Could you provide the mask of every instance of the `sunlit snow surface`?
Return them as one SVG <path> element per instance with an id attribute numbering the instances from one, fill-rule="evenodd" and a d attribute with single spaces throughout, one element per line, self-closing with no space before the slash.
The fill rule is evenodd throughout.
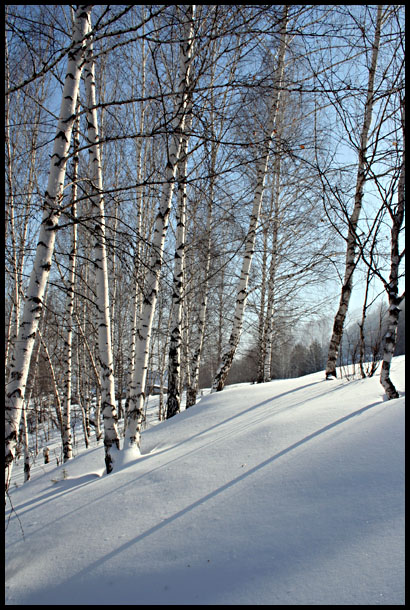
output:
<path id="1" fill-rule="evenodd" d="M 404 605 L 404 356 L 393 359 L 392 378 L 402 397 L 384 402 L 380 378 L 324 381 L 324 373 L 264 384 L 227 386 L 223 392 L 204 396 L 195 407 L 143 432 L 141 457 L 119 452 L 115 473 L 104 474 L 104 448 L 93 445 L 64 466 L 42 465 L 39 457 L 31 481 L 23 486 L 20 461 L 16 466 L 10 495 L 15 512 L 6 509 L 6 605 Z"/>

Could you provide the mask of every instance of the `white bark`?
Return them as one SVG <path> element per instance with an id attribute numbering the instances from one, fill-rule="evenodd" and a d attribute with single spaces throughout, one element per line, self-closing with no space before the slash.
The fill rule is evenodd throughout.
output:
<path id="1" fill-rule="evenodd" d="M 347 313 L 353 286 L 353 276 L 356 265 L 356 231 L 362 207 L 363 192 L 366 174 L 366 157 L 368 141 L 368 135 L 370 127 L 374 102 L 374 83 L 379 51 L 383 5 L 378 5 L 377 17 L 371 64 L 369 74 L 367 96 L 364 111 L 364 117 L 360 141 L 357 176 L 353 211 L 349 219 L 345 265 L 345 272 L 338 309 L 335 317 L 331 340 L 329 346 L 325 377 L 329 379 L 336 377 L 336 363 L 343 332 L 344 324 Z"/>
<path id="2" fill-rule="evenodd" d="M 185 132 L 182 137 L 180 158 L 178 162 L 178 201 L 176 219 L 176 245 L 174 261 L 174 270 L 173 281 L 171 331 L 169 349 L 168 384 L 167 407 L 167 419 L 173 416 L 180 411 L 181 352 L 182 338 L 182 324 L 184 292 L 185 258 L 186 207 L 187 189 L 187 169 L 189 136 Z M 186 128 L 189 133 L 192 120 L 192 114 L 190 110 L 186 123 Z"/>
<path id="3" fill-rule="evenodd" d="M 5 448 L 6 492 L 9 486 L 29 368 L 34 342 L 43 307 L 43 298 L 50 270 L 55 240 L 55 231 L 60 215 L 60 205 L 66 170 L 66 160 L 69 149 L 80 79 L 83 65 L 84 47 L 84 40 L 88 27 L 88 17 L 92 6 L 79 5 L 76 14 L 73 38 L 74 45 L 69 55 L 60 111 L 60 117 L 55 138 L 44 202 L 44 210 L 37 248 L 18 336 L 11 363 L 9 380 L 7 385 L 6 396 Z"/>
<path id="4" fill-rule="evenodd" d="M 274 134 L 281 87 L 283 75 L 287 36 L 286 32 L 288 7 L 284 5 L 278 56 L 278 61 L 275 73 L 275 92 L 272 98 L 266 129 L 266 137 L 261 155 L 257 164 L 257 179 L 249 227 L 245 244 L 245 250 L 239 282 L 233 325 L 228 345 L 223 355 L 220 365 L 213 382 L 212 392 L 219 391 L 223 389 L 238 346 L 242 330 L 243 319 L 246 306 L 248 281 L 254 250 L 256 235 L 265 183 L 267 169 L 270 155 L 269 150 Z"/>
<path id="5" fill-rule="evenodd" d="M 143 139 L 142 137 L 137 140 L 136 162 L 137 166 L 137 184 L 139 185 L 136 190 L 137 241 L 135 251 L 135 286 L 133 308 L 133 324 L 131 330 L 131 343 L 129 351 L 128 368 L 128 383 L 124 417 L 124 427 L 126 427 L 127 421 L 127 414 L 129 402 L 129 394 L 133 379 L 135 360 L 135 351 L 137 324 L 139 318 L 142 296 L 140 287 L 142 283 L 142 272 L 143 266 L 141 265 L 142 247 L 142 226 L 143 204 L 143 192 L 144 188 L 142 184 L 143 168 Z M 145 83 L 146 63 L 145 44 L 142 40 L 141 75 L 142 73 L 141 96 L 143 99 L 145 95 Z M 141 107 L 138 128 L 140 134 L 144 134 L 146 105 L 142 103 Z M 137 124 L 134 116 L 134 122 L 137 132 Z M 144 154 L 147 152 L 145 147 Z"/>
<path id="6" fill-rule="evenodd" d="M 272 347 L 273 335 L 273 324 L 275 300 L 275 282 L 278 263 L 278 256 L 279 242 L 278 233 L 280 220 L 279 203 L 279 181 L 280 177 L 278 173 L 277 178 L 277 191 L 275 195 L 275 213 L 273 230 L 272 249 L 271 260 L 268 279 L 268 289 L 267 306 L 265 324 L 265 340 L 266 342 L 264 352 L 265 356 L 264 367 L 264 382 L 269 381 L 271 376 Z"/>
<path id="7" fill-rule="evenodd" d="M 95 68 L 93 56 L 93 46 L 91 40 L 87 47 L 84 77 L 86 91 L 87 119 L 87 141 L 92 145 L 89 149 L 90 163 L 91 185 L 92 194 L 91 199 L 92 206 L 97 217 L 97 221 L 94 228 L 95 241 L 94 252 L 94 264 L 96 279 L 98 322 L 98 350 L 101 372 L 100 376 L 101 384 L 102 412 L 104 425 L 104 440 L 106 469 L 108 474 L 113 470 L 116 457 L 116 453 L 119 449 L 119 437 L 117 423 L 117 414 L 115 400 L 115 384 L 114 379 L 109 295 L 107 256 L 106 252 L 105 219 L 100 146 L 96 105 L 95 80 Z"/>
<path id="8" fill-rule="evenodd" d="M 266 382 L 270 380 L 271 376 L 272 346 L 275 294 L 275 282 L 279 256 L 278 252 L 279 248 L 279 228 L 282 216 L 279 205 L 280 195 L 281 159 L 280 152 L 277 146 L 273 169 L 272 200 L 270 214 L 272 221 L 272 227 L 271 256 L 266 282 L 267 293 L 266 298 L 266 311 L 264 311 L 265 304 L 261 305 L 261 332 L 260 361 L 258 375 L 258 382 Z M 282 126 L 283 112 L 281 112 L 278 121 L 278 127 L 276 131 L 276 136 L 277 142 L 281 142 L 283 129 Z"/>
<path id="9" fill-rule="evenodd" d="M 204 273 L 205 277 L 201 289 L 201 295 L 199 316 L 198 323 L 198 333 L 197 342 L 192 359 L 190 371 L 190 383 L 187 389 L 186 409 L 196 404 L 197 395 L 199 387 L 199 377 L 200 365 L 205 333 L 205 326 L 207 309 L 208 295 L 208 279 L 210 267 L 211 251 L 211 231 L 212 213 L 213 191 L 213 181 L 211 181 L 210 198 L 208 205 L 208 209 L 206 230 L 207 234 L 207 249 Z"/>
<path id="10" fill-rule="evenodd" d="M 187 378 L 186 409 L 196 404 L 197 396 L 199 388 L 199 373 L 205 334 L 205 327 L 208 299 L 208 293 L 209 275 L 211 259 L 211 230 L 216 182 L 216 169 L 217 157 L 224 126 L 223 118 L 219 125 L 219 133 L 216 132 L 215 125 L 215 107 L 214 92 L 213 88 L 215 80 L 214 70 L 211 75 L 210 90 L 211 103 L 210 114 L 210 150 L 208 154 L 210 160 L 209 175 L 210 179 L 207 191 L 208 204 L 207 209 L 206 234 L 206 254 L 204 266 L 204 279 L 201 284 L 197 334 L 191 362 L 186 363 L 188 372 Z M 230 70 L 230 81 L 234 78 L 237 65 L 238 54 L 237 58 L 233 61 Z M 225 106 L 228 94 L 228 88 L 226 88 L 221 106 Z"/>
<path id="11" fill-rule="evenodd" d="M 168 160 L 165 170 L 165 181 L 162 191 L 161 201 L 155 223 L 151 255 L 146 280 L 146 286 L 136 339 L 135 362 L 127 418 L 127 427 L 124 448 L 133 448 L 139 453 L 141 428 L 143 417 L 143 410 L 152 326 L 159 284 L 159 277 L 162 265 L 165 239 L 168 226 L 171 203 L 181 142 L 181 137 L 184 127 L 188 97 L 189 77 L 192 55 L 193 33 L 193 22 L 196 8 L 192 5 L 182 7 L 185 13 L 182 40 L 180 47 L 180 70 L 178 92 L 175 107 L 175 114 L 172 124 L 172 134 L 168 152 Z"/>
<path id="12" fill-rule="evenodd" d="M 5 98 L 5 122 L 6 126 L 5 133 L 6 161 L 6 180 L 8 191 L 8 196 L 6 200 L 6 236 L 10 234 L 13 281 L 13 288 L 12 303 L 10 315 L 5 357 L 6 379 L 8 375 L 8 365 L 13 346 L 17 338 L 21 313 L 23 272 L 26 255 L 26 244 L 32 200 L 32 194 L 35 190 L 35 170 L 37 154 L 37 145 L 40 121 L 41 104 L 39 104 L 34 121 L 33 128 L 27 143 L 31 148 L 27 184 L 24 188 L 27 192 L 25 199 L 24 211 L 20 210 L 18 214 L 18 221 L 16 226 L 16 212 L 14 198 L 14 160 L 11 142 L 9 107 L 9 96 Z M 5 44 L 6 88 L 9 89 L 9 69 L 7 35 L 5 35 Z M 39 100 L 43 99 L 42 87 L 38 87 L 36 91 Z M 22 103 L 22 116 L 25 111 Z M 20 190 L 23 185 L 19 184 Z"/>
<path id="13" fill-rule="evenodd" d="M 65 393 L 63 411 L 63 427 L 62 431 L 63 457 L 64 463 L 72 458 L 71 417 L 72 372 L 72 351 L 73 329 L 74 297 L 77 241 L 77 224 L 74 220 L 72 228 L 72 238 L 71 251 L 69 255 L 69 270 L 67 296 L 66 311 L 66 324 L 67 326 L 65 343 L 66 347 Z M 79 135 L 79 117 L 77 117 L 73 137 L 73 144 L 74 156 L 73 160 L 72 191 L 72 216 L 75 221 L 76 213 L 77 184 L 78 161 Z"/>
<path id="14" fill-rule="evenodd" d="M 30 481 L 30 463 L 29 444 L 27 422 L 27 403 L 23 403 L 22 412 L 22 421 L 23 425 L 22 436 L 24 451 L 24 482 Z"/>
<path id="15" fill-rule="evenodd" d="M 383 354 L 383 359 L 380 377 L 380 382 L 385 390 L 388 399 L 398 398 L 399 394 L 390 378 L 390 367 L 392 358 L 395 350 L 397 339 L 397 329 L 400 312 L 399 306 L 405 295 L 398 297 L 399 279 L 399 269 L 401 258 L 399 250 L 399 235 L 403 224 L 405 209 L 405 129 L 404 102 L 402 108 L 403 142 L 403 154 L 398 189 L 398 199 L 396 209 L 388 209 L 392 220 L 391 237 L 391 258 L 389 282 L 386 287 L 389 301 L 388 328 L 384 339 Z"/>

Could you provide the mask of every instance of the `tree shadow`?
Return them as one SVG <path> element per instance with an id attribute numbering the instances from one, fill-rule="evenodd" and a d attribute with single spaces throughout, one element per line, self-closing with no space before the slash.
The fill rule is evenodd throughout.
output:
<path id="1" fill-rule="evenodd" d="M 189 436 L 177 443 L 155 451 L 155 454 L 161 454 L 179 447 L 194 439 L 209 433 L 226 424 L 244 416 L 245 415 L 266 405 L 271 404 L 290 394 L 295 394 L 300 391 L 304 390 L 315 385 L 321 384 L 323 380 L 317 381 L 306 384 L 295 389 L 291 389 L 274 396 L 270 397 L 235 414 L 206 428 L 206 429 Z M 143 455 L 149 455 L 153 449 L 147 449 Z M 293 405 L 288 406 L 297 406 L 301 403 L 297 403 Z M 173 423 L 178 420 L 167 420 Z M 327 393 L 330 390 L 326 389 L 323 393 Z M 206 408 L 206 404 L 201 406 Z M 214 397 L 216 394 L 212 394 Z"/>
<path id="2" fill-rule="evenodd" d="M 193 502 L 135 537 L 91 564 L 87 568 L 90 572 L 142 540 L 156 533 L 174 522 L 186 514 L 226 491 L 282 457 L 330 430 L 354 418 L 359 416 L 376 406 L 380 406 L 381 402 L 375 402 L 336 420 L 299 440 L 236 477 Z"/>

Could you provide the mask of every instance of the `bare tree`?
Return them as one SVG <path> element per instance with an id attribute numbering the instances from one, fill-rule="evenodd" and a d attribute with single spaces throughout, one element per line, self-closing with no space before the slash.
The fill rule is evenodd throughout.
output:
<path id="1" fill-rule="evenodd" d="M 100 146 L 96 105 L 95 80 L 95 70 L 92 39 L 87 44 L 86 59 L 84 70 L 84 79 L 86 88 L 87 106 L 87 138 L 90 145 L 89 149 L 91 177 L 91 203 L 96 215 L 97 221 L 94 227 L 95 242 L 94 249 L 94 264 L 96 277 L 98 324 L 98 349 L 101 372 L 100 376 L 101 384 L 102 411 L 104 423 L 104 436 L 105 460 L 107 473 L 112 472 L 115 459 L 115 451 L 120 449 L 116 410 L 111 327 L 108 279 L 108 268 L 106 246 L 105 211 L 104 204 Z"/>
<path id="2" fill-rule="evenodd" d="M 345 270 L 338 309 L 335 316 L 332 334 L 330 342 L 326 367 L 326 379 L 336 378 L 336 364 L 339 347 L 343 333 L 344 324 L 352 292 L 354 271 L 357 263 L 357 255 L 356 232 L 362 207 L 363 194 L 367 168 L 367 158 L 368 136 L 371 122 L 374 103 L 374 83 L 380 44 L 380 40 L 383 12 L 383 5 L 378 5 L 371 61 L 369 72 L 367 95 L 364 110 L 363 121 L 358 152 L 358 162 L 354 206 L 348 222 L 348 228 Z"/>
<path id="3" fill-rule="evenodd" d="M 66 324 L 67 326 L 66 343 L 66 365 L 65 390 L 63 413 L 63 427 L 62 431 L 63 447 L 63 460 L 67 461 L 72 458 L 71 417 L 72 377 L 72 361 L 74 304 L 75 278 L 77 250 L 77 230 L 76 215 L 77 181 L 79 158 L 77 152 L 79 145 L 79 116 L 78 114 L 73 132 L 73 152 L 74 150 L 72 177 L 72 206 L 71 213 L 74 220 L 72 228 L 72 239 L 71 250 L 69 256 L 69 272 L 67 292 L 66 314 L 67 318 Z"/>
<path id="4" fill-rule="evenodd" d="M 397 203 L 388 205 L 388 212 L 391 218 L 391 240 L 390 269 L 389 282 L 384 282 L 385 288 L 387 292 L 389 305 L 388 314 L 388 329 L 384 338 L 383 359 L 380 377 L 380 382 L 385 390 L 388 399 L 398 398 L 399 394 L 390 378 L 390 372 L 391 360 L 393 356 L 397 340 L 397 329 L 400 312 L 400 305 L 404 298 L 405 294 L 399 295 L 399 274 L 400 264 L 403 259 L 404 251 L 400 251 L 400 246 L 399 239 L 404 218 L 405 208 L 405 105 L 404 98 L 401 102 L 403 145 L 403 150 L 397 194 Z"/>
<path id="5" fill-rule="evenodd" d="M 178 200 L 176 218 L 176 242 L 174 260 L 174 267 L 172 300 L 171 329 L 169 351 L 167 408 L 167 419 L 173 416 L 180 411 L 181 362 L 182 330 L 183 306 L 185 287 L 184 277 L 185 273 L 185 251 L 186 217 L 187 183 L 187 172 L 189 133 L 192 123 L 192 113 L 190 100 L 188 101 L 187 110 L 186 127 L 181 139 L 181 148 L 178 163 Z"/>
<path id="6" fill-rule="evenodd" d="M 165 170 L 165 181 L 162 189 L 161 200 L 155 223 L 151 257 L 150 258 L 143 304 L 138 326 L 138 332 L 136 340 L 136 352 L 133 378 L 130 392 L 124 448 L 133 448 L 139 451 L 140 441 L 140 433 L 143 416 L 143 409 L 152 326 L 159 285 L 159 277 L 163 261 L 164 244 L 168 225 L 177 166 L 180 152 L 181 140 L 185 125 L 189 95 L 189 81 L 192 57 L 195 10 L 193 4 L 186 7 L 177 7 L 182 19 L 182 39 L 180 45 L 180 69 L 174 115 L 171 127 L 171 139 L 167 153 L 167 162 Z"/>
<path id="7" fill-rule="evenodd" d="M 29 365 L 39 321 L 43 307 L 43 297 L 50 271 L 55 239 L 55 230 L 61 213 L 60 204 L 65 175 L 67 158 L 75 115 L 76 105 L 85 49 L 84 39 L 88 29 L 88 19 L 92 6 L 79 5 L 76 12 L 73 39 L 73 47 L 69 54 L 66 75 L 62 97 L 59 121 L 51 161 L 47 188 L 44 199 L 44 211 L 37 248 L 18 336 L 14 349 L 6 395 L 6 424 L 5 431 L 6 445 L 5 458 L 6 478 L 5 485 L 7 490 L 9 485 L 28 373 Z"/>
<path id="8" fill-rule="evenodd" d="M 213 382 L 212 391 L 219 391 L 223 389 L 238 346 L 242 329 L 243 318 L 246 305 L 249 276 L 254 250 L 256 235 L 269 160 L 271 143 L 274 135 L 284 67 L 284 61 L 287 44 L 287 36 L 288 8 L 285 4 L 283 8 L 277 64 L 274 78 L 275 88 L 270 105 L 262 148 L 257 164 L 257 174 L 255 190 L 249 226 L 245 243 L 245 248 L 237 294 L 233 325 L 227 348 L 224 353 L 220 365 Z"/>

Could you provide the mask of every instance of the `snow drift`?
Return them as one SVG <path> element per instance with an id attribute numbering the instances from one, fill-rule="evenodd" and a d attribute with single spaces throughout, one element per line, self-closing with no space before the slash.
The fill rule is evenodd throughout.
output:
<path id="1" fill-rule="evenodd" d="M 204 396 L 196 406 L 142 433 L 142 455 L 137 459 L 124 452 L 115 472 L 104 475 L 104 447 L 84 451 L 63 467 L 43 466 L 27 485 L 19 485 L 19 465 L 13 470 L 16 483 L 9 494 L 15 511 L 6 510 L 6 605 L 404 605 L 404 356 L 393 359 L 392 377 L 402 397 L 386 402 L 378 379 L 323 381 L 324 373 L 259 385 L 227 386 L 223 392 Z"/>

